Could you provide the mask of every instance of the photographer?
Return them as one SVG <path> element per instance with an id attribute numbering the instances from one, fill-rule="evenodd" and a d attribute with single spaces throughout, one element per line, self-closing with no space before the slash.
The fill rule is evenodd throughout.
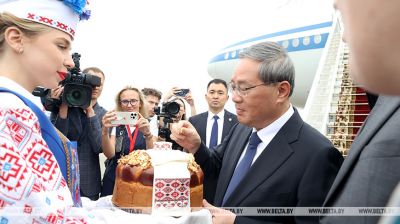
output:
<path id="1" fill-rule="evenodd" d="M 166 93 L 164 99 L 163 97 L 163 102 L 168 102 L 172 100 L 174 98 L 178 97 L 186 100 L 186 102 L 190 105 L 190 109 L 191 115 L 189 116 L 193 116 L 197 114 L 196 111 L 196 110 L 193 97 L 192 96 L 192 91 L 191 93 L 190 89 L 180 89 L 177 87 L 173 87 L 171 90 Z"/>
<path id="2" fill-rule="evenodd" d="M 183 150 L 183 147 L 182 147 L 170 138 L 171 131 L 170 130 L 170 124 L 173 123 L 177 123 L 182 120 L 186 120 L 186 109 L 184 101 L 182 98 L 177 98 L 173 97 L 167 102 L 163 103 L 162 108 L 162 112 L 159 114 L 160 118 L 160 124 L 158 140 L 163 141 L 172 142 L 172 149 L 177 150 Z"/>
<path id="3" fill-rule="evenodd" d="M 97 103 L 97 99 L 101 94 L 103 87 L 105 77 L 103 72 L 99 68 L 91 67 L 84 70 L 83 73 L 99 77 L 101 80 L 101 86 L 93 87 L 92 92 L 90 105 L 85 109 L 78 107 L 70 107 L 64 100 L 51 114 L 51 119 L 56 128 L 58 129 L 72 141 L 77 141 L 80 176 L 80 187 L 81 195 L 89 198 L 92 200 L 98 200 L 101 189 L 101 173 L 99 161 L 99 155 L 102 151 L 101 146 L 101 122 L 102 118 L 107 111 Z M 51 91 L 51 98 L 59 100 L 63 93 L 64 87 L 60 86 Z"/>
<path id="4" fill-rule="evenodd" d="M 158 117 L 155 113 L 155 108 L 158 107 L 161 99 L 162 94 L 159 90 L 152 88 L 144 88 L 141 90 L 145 98 L 147 103 L 148 113 L 150 125 L 150 129 L 153 136 L 158 136 L 158 131 L 159 127 L 158 122 Z"/>
<path id="5" fill-rule="evenodd" d="M 115 181 L 115 173 L 118 159 L 123 155 L 127 155 L 134 150 L 153 148 L 153 136 L 150 131 L 150 125 L 148 120 L 146 119 L 147 115 L 147 107 L 143 95 L 137 88 L 128 86 L 122 89 L 117 95 L 115 100 L 116 106 L 116 110 L 109 111 L 104 116 L 102 120 L 103 125 L 102 132 L 102 137 L 101 141 L 103 150 L 105 155 L 108 159 L 106 162 L 106 168 L 103 179 L 103 186 L 101 194 L 101 197 L 113 194 L 113 192 Z M 139 117 L 137 121 L 135 121 L 131 124 L 121 125 L 115 124 L 114 121 L 117 121 L 117 112 L 132 112 L 135 118 Z"/>

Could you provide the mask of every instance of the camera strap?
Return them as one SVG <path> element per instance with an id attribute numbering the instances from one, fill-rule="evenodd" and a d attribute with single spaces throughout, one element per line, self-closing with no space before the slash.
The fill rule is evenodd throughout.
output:
<path id="1" fill-rule="evenodd" d="M 132 136 L 131 129 L 130 131 L 130 126 L 128 125 L 126 125 L 126 130 L 127 128 L 128 135 L 130 142 L 129 153 L 131 153 L 133 151 L 137 136 L 138 132 L 138 125 L 135 125 L 135 130 L 133 136 L 132 138 Z"/>

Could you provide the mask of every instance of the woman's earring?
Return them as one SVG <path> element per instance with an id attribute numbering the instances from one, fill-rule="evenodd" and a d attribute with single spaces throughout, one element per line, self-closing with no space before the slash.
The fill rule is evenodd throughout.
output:
<path id="1" fill-rule="evenodd" d="M 20 54 L 22 54 L 24 50 L 22 49 L 24 48 L 20 48 L 18 52 Z"/>

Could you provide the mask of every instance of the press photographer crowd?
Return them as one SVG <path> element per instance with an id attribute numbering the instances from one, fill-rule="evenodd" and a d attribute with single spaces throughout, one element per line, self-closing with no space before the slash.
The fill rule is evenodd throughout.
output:
<path id="1" fill-rule="evenodd" d="M 165 94 L 150 86 L 144 88 L 128 85 L 115 92 L 114 108 L 103 108 L 99 102 L 107 76 L 99 67 L 88 67 L 81 70 L 80 53 L 70 53 L 78 22 L 89 19 L 91 13 L 86 0 L 0 0 L 0 132 L 0 223 L 191 223 L 206 224 L 319 223 L 324 224 L 363 223 L 400 224 L 399 148 L 400 142 L 400 80 L 398 75 L 400 52 L 398 41 L 400 37 L 400 1 L 354 0 L 336 0 L 334 7 L 342 13 L 333 19 L 347 29 L 331 39 L 342 37 L 348 44 L 352 59 L 348 64 L 357 87 L 376 94 L 365 121 L 350 121 L 364 124 L 357 132 L 351 133 L 352 142 L 346 159 L 327 137 L 303 120 L 296 106 L 292 104 L 296 73 L 294 64 L 283 42 L 260 41 L 237 52 L 237 63 L 228 80 L 211 78 L 203 90 L 208 109 L 197 114 L 195 103 L 190 86 L 173 87 Z M 230 97 L 235 106 L 234 114 L 224 108 Z M 310 46 L 310 37 L 300 41 Z M 341 106 L 352 107 L 347 101 Z M 312 41 L 320 43 L 322 36 Z M 105 161 L 99 159 L 104 155 Z"/>
<path id="2" fill-rule="evenodd" d="M 153 88 L 144 88 L 140 90 L 132 86 L 127 86 L 118 93 L 115 101 L 116 107 L 108 112 L 96 102 L 101 95 L 106 75 L 98 68 L 90 67 L 80 71 L 80 54 L 74 53 L 72 57 L 75 66 L 67 72 L 57 88 L 53 89 L 48 89 L 39 86 L 34 89 L 33 95 L 40 97 L 45 110 L 51 112 L 50 118 L 55 127 L 70 140 L 77 142 L 80 173 L 80 195 L 96 201 L 100 196 L 111 195 L 114 189 L 115 171 L 118 159 L 136 149 L 153 149 L 153 142 L 171 142 L 173 150 L 184 150 L 181 146 L 170 138 L 171 132 L 170 127 L 172 123 L 176 123 L 182 120 L 186 120 L 186 105 L 190 105 L 192 116 L 196 115 L 194 103 L 190 89 L 181 89 L 174 87 L 167 93 L 161 103 L 162 92 Z M 225 81 L 216 79 L 209 82 L 224 84 L 224 94 L 229 94 Z M 104 153 L 107 159 L 102 165 L 99 159 L 99 153 Z M 218 104 L 218 112 L 222 111 L 226 101 L 222 98 L 223 103 Z M 101 165 L 105 166 L 104 175 L 101 175 Z M 214 100 L 220 100 L 220 94 L 215 94 Z"/>

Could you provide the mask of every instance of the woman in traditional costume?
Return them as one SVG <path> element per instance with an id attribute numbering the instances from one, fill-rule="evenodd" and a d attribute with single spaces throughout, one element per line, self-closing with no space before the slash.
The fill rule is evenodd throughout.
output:
<path id="1" fill-rule="evenodd" d="M 26 222 L 32 222 L 32 219 L 52 221 L 62 219 L 66 208 L 74 206 L 78 207 L 82 205 L 79 193 L 79 170 L 75 144 L 69 141 L 61 133 L 56 130 L 44 113 L 39 100 L 30 93 L 38 86 L 49 88 L 54 88 L 66 77 L 67 69 L 73 67 L 74 63 L 70 54 L 71 45 L 79 19 L 86 18 L 89 12 L 85 10 L 86 0 L 76 1 L 41 0 L 7 0 L 0 2 L 0 149 L 0 219 L 2 223 Z M 15 214 L 30 214 L 40 207 L 40 216 L 19 216 Z"/>

